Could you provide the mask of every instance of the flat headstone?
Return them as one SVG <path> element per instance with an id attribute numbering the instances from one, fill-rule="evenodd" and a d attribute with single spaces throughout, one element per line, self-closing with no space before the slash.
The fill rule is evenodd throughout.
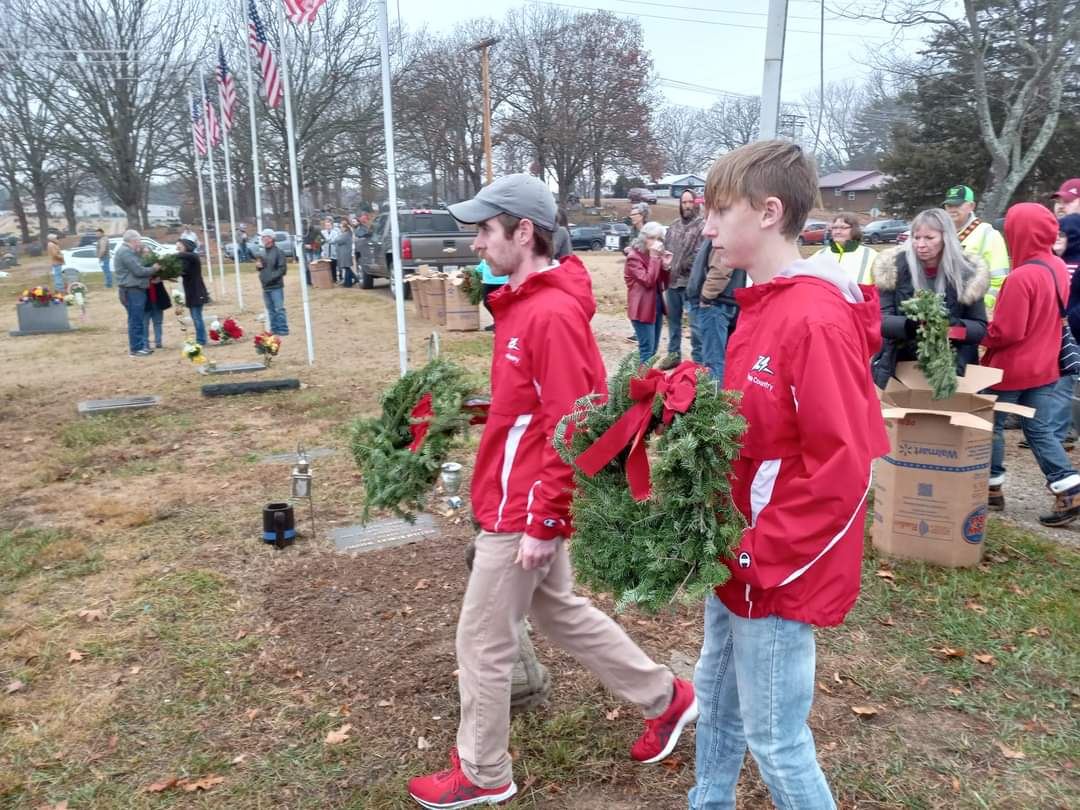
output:
<path id="1" fill-rule="evenodd" d="M 223 383 L 203 385 L 200 389 L 204 397 L 226 396 L 282 390 L 298 390 L 301 382 L 297 379 L 279 379 L 277 380 L 254 380 L 231 383 Z"/>
<path id="2" fill-rule="evenodd" d="M 263 363 L 255 362 L 243 362 L 239 363 L 219 363 L 212 366 L 205 364 L 198 367 L 199 373 L 207 375 L 247 373 L 264 371 L 266 367 Z"/>
<path id="3" fill-rule="evenodd" d="M 126 411 L 150 408 L 159 405 L 161 401 L 160 396 L 148 395 L 122 398 L 82 401 L 78 403 L 77 410 L 80 415 L 87 415 L 119 411 Z"/>
<path id="4" fill-rule="evenodd" d="M 277 463 L 292 464 L 296 462 L 297 456 L 295 452 L 286 452 L 277 454 L 267 455 L 260 459 L 261 463 Z M 303 451 L 309 460 L 313 460 L 333 455 L 339 452 L 333 448 L 311 448 L 313 449 Z"/>
<path id="5" fill-rule="evenodd" d="M 422 513 L 416 516 L 415 522 L 411 524 L 401 518 L 385 518 L 370 523 L 338 528 L 331 531 L 331 538 L 339 551 L 364 552 L 397 547 L 431 538 L 437 534 L 433 516 Z"/>

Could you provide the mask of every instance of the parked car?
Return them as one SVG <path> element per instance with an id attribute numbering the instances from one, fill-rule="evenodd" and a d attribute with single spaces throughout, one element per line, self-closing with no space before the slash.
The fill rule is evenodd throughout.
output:
<path id="1" fill-rule="evenodd" d="M 291 235 L 284 231 L 275 231 L 275 244 L 287 258 L 295 258 L 296 254 Z M 265 251 L 261 243 L 261 237 L 253 236 L 247 239 L 247 247 L 250 254 L 254 257 L 260 257 L 264 255 Z M 223 246 L 224 254 L 231 260 L 233 256 L 233 247 L 232 242 L 226 242 Z"/>
<path id="2" fill-rule="evenodd" d="M 657 203 L 657 197 L 656 193 L 649 189 L 645 188 L 632 188 L 628 190 L 628 198 L 631 203 L 641 202 L 645 202 L 651 205 Z"/>
<path id="3" fill-rule="evenodd" d="M 815 244 L 825 244 L 828 231 L 828 223 L 821 221 L 807 221 L 802 231 L 796 239 L 798 245 Z"/>
<path id="4" fill-rule="evenodd" d="M 628 236 L 633 232 L 630 226 L 622 222 L 610 222 L 608 223 L 603 223 L 600 227 L 604 232 L 605 234 L 610 233 L 615 234 L 621 237 Z"/>
<path id="5" fill-rule="evenodd" d="M 84 247 L 90 245 L 96 245 L 98 237 L 96 233 L 92 232 L 84 232 L 79 235 L 78 247 Z"/>
<path id="6" fill-rule="evenodd" d="M 409 211 L 399 211 L 398 218 L 402 270 L 405 275 L 411 274 L 422 264 L 438 269 L 472 266 L 479 262 L 479 258 L 471 246 L 476 234 L 462 230 L 460 225 L 447 210 L 433 209 L 416 209 Z M 393 266 L 391 221 L 388 213 L 382 213 L 372 221 L 370 238 L 357 242 L 361 257 L 359 272 L 362 289 L 372 289 L 375 278 L 391 279 Z M 405 285 L 405 298 L 411 298 L 411 285 Z"/>
<path id="7" fill-rule="evenodd" d="M 98 260 L 95 240 L 94 244 L 61 251 L 64 257 L 64 269 L 74 269 L 80 273 L 97 273 L 102 271 Z M 176 253 L 175 244 L 162 244 L 148 237 L 142 237 L 142 243 L 146 249 L 160 255 L 167 255 Z M 123 240 L 119 237 L 110 237 L 109 242 L 110 255 L 114 255 Z"/>
<path id="8" fill-rule="evenodd" d="M 572 248 L 576 250 L 602 250 L 605 245 L 605 240 L 606 232 L 602 227 L 596 226 L 578 226 L 570 229 L 570 233 Z"/>
<path id="9" fill-rule="evenodd" d="M 873 244 L 898 241 L 898 237 L 909 228 L 909 223 L 904 220 L 878 220 L 863 226 L 863 241 Z"/>
<path id="10" fill-rule="evenodd" d="M 904 231 L 897 235 L 896 240 L 897 245 L 905 243 L 910 237 L 910 229 Z"/>

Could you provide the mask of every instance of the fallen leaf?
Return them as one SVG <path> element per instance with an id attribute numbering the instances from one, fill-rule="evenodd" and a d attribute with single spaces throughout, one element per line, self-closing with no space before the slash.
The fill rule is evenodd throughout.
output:
<path id="1" fill-rule="evenodd" d="M 25 683 L 20 680 L 13 680 L 5 686 L 5 694 L 12 694 L 25 689 Z"/>
<path id="2" fill-rule="evenodd" d="M 999 741 L 997 745 L 1003 755 L 1008 759 L 1017 760 L 1026 759 L 1026 755 L 1024 752 L 1010 748 L 1001 742 Z"/>
<path id="3" fill-rule="evenodd" d="M 352 724 L 346 724 L 338 729 L 328 733 L 324 741 L 328 745 L 334 745 L 339 744 L 345 741 L 349 738 L 349 732 L 352 728 Z"/>
<path id="4" fill-rule="evenodd" d="M 947 659 L 957 658 L 961 658 L 966 655 L 966 651 L 962 648 L 941 647 L 931 650 L 938 653 L 943 657 Z"/>
<path id="5" fill-rule="evenodd" d="M 202 790 L 204 791 L 209 790 L 216 785 L 220 784 L 225 781 L 224 777 L 212 773 L 200 779 L 193 781 L 185 781 L 181 783 L 185 792 L 192 792 Z"/>
<path id="6" fill-rule="evenodd" d="M 242 629 L 237 632 L 234 638 L 235 642 L 243 639 L 248 635 L 248 631 L 246 629 Z"/>
<path id="7" fill-rule="evenodd" d="M 99 609 L 89 610 L 91 609 L 82 609 L 77 612 L 77 617 L 88 623 L 95 621 L 100 621 L 104 615 L 104 611 Z"/>
<path id="8" fill-rule="evenodd" d="M 128 673 L 130 675 L 138 675 L 141 671 L 141 666 L 133 666 L 129 668 Z"/>
<path id="9" fill-rule="evenodd" d="M 878 623 L 884 626 L 891 627 L 895 625 L 894 621 L 889 615 L 884 617 L 878 617 L 876 620 Z"/>
<path id="10" fill-rule="evenodd" d="M 119 739 L 118 735 L 111 735 L 108 741 L 107 749 L 110 753 L 114 751 L 118 748 Z"/>
<path id="11" fill-rule="evenodd" d="M 249 722 L 254 720 L 261 712 L 261 710 L 257 708 L 253 708 L 246 711 L 245 715 Z"/>
<path id="12" fill-rule="evenodd" d="M 953 775 L 951 782 L 953 793 L 961 793 L 961 782 L 959 778 Z"/>
<path id="13" fill-rule="evenodd" d="M 963 690 L 955 687 L 950 687 L 947 691 L 951 694 L 955 696 L 960 696 L 963 694 Z"/>
<path id="14" fill-rule="evenodd" d="M 430 580 L 426 579 L 420 579 L 414 587 L 413 591 L 427 590 L 430 586 Z"/>
<path id="15" fill-rule="evenodd" d="M 844 682 L 839 672 L 835 672 L 833 678 L 836 683 L 842 686 Z"/>
<path id="16" fill-rule="evenodd" d="M 824 682 L 819 681 L 817 684 L 818 688 L 825 693 L 830 695 L 834 694 L 833 691 L 826 686 Z"/>
<path id="17" fill-rule="evenodd" d="M 895 582 L 895 573 L 887 569 L 880 569 L 876 571 L 876 576 L 883 579 L 887 580 L 891 582 Z"/>
<path id="18" fill-rule="evenodd" d="M 83 660 L 85 654 L 75 649 L 72 649 L 67 652 L 67 655 L 69 662 L 77 662 Z"/>
<path id="19" fill-rule="evenodd" d="M 870 706 L 852 706 L 851 708 L 854 714 L 861 717 L 871 717 L 875 716 L 879 713 L 877 708 Z"/>
<path id="20" fill-rule="evenodd" d="M 621 711 L 619 707 L 615 707 L 615 708 L 605 714 L 607 720 L 612 721 L 616 720 L 620 717 Z"/>
<path id="21" fill-rule="evenodd" d="M 1024 631 L 1025 635 L 1036 637 L 1048 637 L 1050 634 L 1049 628 L 1036 626 Z"/>
<path id="22" fill-rule="evenodd" d="M 987 613 L 987 608 L 973 600 L 968 600 L 964 602 L 964 607 L 980 615 Z"/>
<path id="23" fill-rule="evenodd" d="M 179 782 L 178 778 L 174 776 L 170 776 L 158 782 L 152 784 L 146 788 L 146 792 L 156 793 L 160 793 L 176 786 Z"/>
<path id="24" fill-rule="evenodd" d="M 659 764 L 667 770 L 673 773 L 681 770 L 684 764 L 684 760 L 679 756 L 673 755 L 661 761 Z"/>
<path id="25" fill-rule="evenodd" d="M 1027 596 L 1027 591 L 1014 583 L 1012 583 L 1009 588 L 1011 592 L 1019 596 Z"/>
<path id="26" fill-rule="evenodd" d="M 1010 643 L 1002 644 L 1002 650 L 1008 652 L 1015 652 L 1017 649 L 1016 645 Z"/>
<path id="27" fill-rule="evenodd" d="M 341 704 L 337 710 L 337 715 L 341 717 L 349 717 L 352 713 L 349 704 Z"/>
<path id="28" fill-rule="evenodd" d="M 972 657 L 978 662 L 983 664 L 992 666 L 995 662 L 994 656 L 991 654 L 976 654 Z"/>
<path id="29" fill-rule="evenodd" d="M 424 736 L 419 736 L 417 739 L 417 749 L 423 751 L 428 750 L 432 748 L 433 744 L 427 740 Z"/>
<path id="30" fill-rule="evenodd" d="M 392 698 L 388 700 L 381 700 L 376 703 L 377 707 L 384 708 L 390 707 L 394 705 L 394 701 Z"/>

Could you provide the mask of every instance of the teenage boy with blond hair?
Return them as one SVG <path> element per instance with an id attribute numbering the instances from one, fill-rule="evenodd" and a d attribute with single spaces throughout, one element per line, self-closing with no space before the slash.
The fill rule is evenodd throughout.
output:
<path id="1" fill-rule="evenodd" d="M 879 303 L 873 286 L 859 287 L 828 253 L 802 259 L 795 240 L 819 192 L 813 162 L 796 145 L 775 139 L 751 144 L 724 155 L 710 168 L 706 188 L 707 216 L 703 233 L 728 266 L 744 268 L 755 286 L 736 292 L 741 314 L 728 350 L 724 387 L 741 392 L 740 411 L 749 423 L 740 455 L 732 467 L 732 498 L 749 525 L 728 564 L 733 578 L 707 599 L 703 650 L 694 675 L 701 713 L 696 734 L 696 783 L 689 795 L 691 810 L 735 808 L 735 787 L 747 747 L 752 752 L 775 805 L 782 810 L 834 809 L 835 803 L 817 760 L 812 734 L 807 723 L 815 685 L 815 644 L 812 626 L 839 625 L 857 598 L 872 460 L 890 449 L 870 372 L 870 359 L 882 343 Z"/>

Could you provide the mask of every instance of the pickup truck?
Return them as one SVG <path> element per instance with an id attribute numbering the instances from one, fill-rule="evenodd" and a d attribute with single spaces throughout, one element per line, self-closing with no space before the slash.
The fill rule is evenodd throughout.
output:
<path id="1" fill-rule="evenodd" d="M 399 210 L 398 215 L 401 244 L 401 257 L 403 273 L 409 276 L 419 265 L 428 265 L 439 269 L 475 265 L 480 259 L 471 247 L 475 234 L 461 229 L 459 224 L 447 210 Z M 370 237 L 360 242 L 360 281 L 362 289 L 372 289 L 375 278 L 392 278 L 392 240 L 389 214 L 384 213 L 375 218 L 372 224 Z M 406 298 L 411 288 L 406 286 Z"/>

